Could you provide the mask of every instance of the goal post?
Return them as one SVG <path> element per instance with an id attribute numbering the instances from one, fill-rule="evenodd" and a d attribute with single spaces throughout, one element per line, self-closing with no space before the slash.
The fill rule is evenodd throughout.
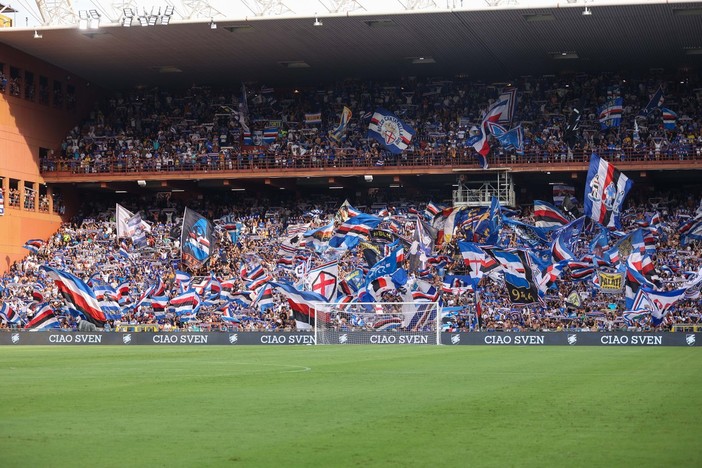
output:
<path id="1" fill-rule="evenodd" d="M 313 303 L 315 344 L 421 344 L 436 345 L 441 344 L 441 309 L 438 302 L 415 302 L 332 303 Z"/>

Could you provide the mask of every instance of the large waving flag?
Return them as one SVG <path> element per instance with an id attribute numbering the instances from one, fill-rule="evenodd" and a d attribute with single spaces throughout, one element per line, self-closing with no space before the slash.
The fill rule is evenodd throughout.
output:
<path id="1" fill-rule="evenodd" d="M 191 289 L 169 300 L 170 305 L 174 307 L 174 310 L 177 315 L 196 313 L 202 302 L 200 297 L 194 289 Z"/>
<path id="2" fill-rule="evenodd" d="M 534 216 L 535 226 L 546 229 L 557 228 L 567 225 L 570 221 L 560 210 L 553 205 L 547 202 L 539 200 L 534 200 Z"/>
<path id="3" fill-rule="evenodd" d="M 449 294 L 460 295 L 474 291 L 476 282 L 475 279 L 468 275 L 445 275 L 442 280 L 442 291 Z"/>
<path id="4" fill-rule="evenodd" d="M 371 230 L 376 228 L 382 222 L 382 218 L 368 214 L 363 213 L 350 218 L 338 227 L 335 234 L 329 241 L 329 246 L 337 248 L 345 244 L 350 248 L 356 245 L 361 238 L 367 239 Z"/>
<path id="5" fill-rule="evenodd" d="M 252 303 L 252 307 L 256 307 L 259 312 L 264 312 L 275 305 L 274 301 L 273 292 L 273 287 L 268 283 L 259 287 L 256 297 Z"/>
<path id="6" fill-rule="evenodd" d="M 539 289 L 536 276 L 533 271 L 531 263 L 529 258 L 525 251 L 521 250 L 510 251 L 494 249 L 492 254 L 496 260 L 500 263 L 509 295 L 509 298 L 512 304 L 531 304 L 539 301 Z"/>
<path id="7" fill-rule="evenodd" d="M 619 97 L 608 100 L 603 106 L 599 108 L 599 121 L 603 130 L 614 127 L 619 127 L 621 123 L 621 119 L 623 110 L 623 99 Z"/>
<path id="8" fill-rule="evenodd" d="M 642 111 L 643 114 L 647 114 L 654 110 L 654 109 L 662 107 L 664 100 L 663 91 L 661 85 L 657 90 L 652 96 L 649 102 L 646 106 Z"/>
<path id="9" fill-rule="evenodd" d="M 508 113 L 508 104 L 507 100 L 498 100 L 487 112 L 482 121 L 479 129 L 476 129 L 478 134 L 467 140 L 465 144 L 472 146 L 478 154 L 478 159 L 480 164 L 483 169 L 488 169 L 488 164 L 486 158 L 490 150 L 488 139 L 491 124 L 497 124 L 502 117 Z"/>
<path id="10" fill-rule="evenodd" d="M 457 244 L 465 265 L 468 267 L 468 273 L 470 277 L 476 280 L 476 283 L 483 277 L 483 265 L 486 264 L 488 257 L 484 250 L 474 243 L 458 240 Z"/>
<path id="11" fill-rule="evenodd" d="M 127 237 L 133 237 L 133 227 L 128 226 L 128 221 L 136 215 L 119 204 L 116 204 L 116 229 L 118 238 Z M 138 226 L 143 230 L 147 232 L 151 232 L 151 226 L 145 221 L 139 220 Z"/>
<path id="12" fill-rule="evenodd" d="M 315 292 L 297 290 L 293 285 L 283 282 L 270 282 L 269 285 L 284 295 L 293 313 L 298 329 L 303 330 L 308 330 L 315 326 L 315 309 L 318 309 L 318 316 L 324 320 L 329 316 L 325 313 L 319 314 L 320 305 L 327 302 L 323 296 Z"/>
<path id="13" fill-rule="evenodd" d="M 355 216 L 361 214 L 361 211 L 353 207 L 347 199 L 346 199 L 339 208 L 336 213 L 333 220 L 339 223 L 342 223 Z"/>
<path id="14" fill-rule="evenodd" d="M 127 226 L 129 237 L 131 238 L 133 246 L 136 248 L 142 248 L 146 246 L 147 241 L 146 236 L 146 232 L 143 227 L 144 223 L 140 213 L 136 213 L 131 217 L 127 221 Z"/>
<path id="15" fill-rule="evenodd" d="M 488 127 L 490 131 L 504 149 L 509 150 L 514 149 L 517 154 L 524 154 L 524 133 L 521 124 L 509 130 L 508 130 L 503 126 L 499 124 L 488 122 Z"/>
<path id="16" fill-rule="evenodd" d="M 23 246 L 25 249 L 29 250 L 33 253 L 37 253 L 46 243 L 46 242 L 40 239 L 29 239 L 31 240 L 27 240 Z"/>
<path id="17" fill-rule="evenodd" d="M 660 325 L 664 317 L 669 313 L 672 306 L 678 301 L 686 298 L 686 289 L 682 289 L 667 291 L 656 291 L 649 287 L 641 286 L 635 298 L 634 303 L 633 310 L 651 310 L 651 323 L 655 326 Z"/>
<path id="18" fill-rule="evenodd" d="M 380 260 L 374 265 L 368 265 L 371 267 L 366 276 L 366 287 L 374 280 L 382 276 L 389 276 L 396 272 L 401 267 L 404 260 L 404 249 L 401 243 L 393 246 L 389 254 Z"/>
<path id="19" fill-rule="evenodd" d="M 21 319 L 18 313 L 7 303 L 2 303 L 0 306 L 0 318 L 4 318 L 8 324 L 21 324 Z"/>
<path id="20" fill-rule="evenodd" d="M 585 215 L 607 227 L 621 228 L 620 215 L 625 197 L 633 185 L 631 180 L 612 165 L 595 154 L 592 154 L 586 183 L 585 204 Z"/>
<path id="21" fill-rule="evenodd" d="M 324 297 L 326 301 L 330 301 L 336 297 L 338 288 L 339 278 L 339 270 L 338 261 L 329 262 L 312 269 L 308 273 L 308 277 L 310 289 Z"/>
<path id="22" fill-rule="evenodd" d="M 194 211 L 186 207 L 185 209 L 181 233 L 181 250 L 183 262 L 192 268 L 196 268 L 200 266 L 208 260 L 213 251 L 214 245 L 214 239 L 213 226 L 206 218 Z"/>
<path id="23" fill-rule="evenodd" d="M 582 230 L 584 225 L 584 216 L 569 223 L 557 231 L 555 235 L 554 240 L 551 246 L 551 250 L 553 261 L 557 262 L 565 260 L 571 260 L 575 259 L 575 254 L 571 251 Z"/>
<path id="24" fill-rule="evenodd" d="M 344 106 L 341 116 L 339 125 L 333 130 L 329 132 L 329 136 L 335 141 L 339 143 L 344 139 L 346 131 L 352 115 L 352 111 L 348 107 Z"/>
<path id="25" fill-rule="evenodd" d="M 641 287 L 645 286 L 653 289 L 654 285 L 651 280 L 654 271 L 654 267 L 651 258 L 647 255 L 643 255 L 639 252 L 635 251 L 628 256 L 626 264 L 625 293 L 625 302 L 627 310 L 634 310 L 633 305 L 635 299 Z"/>
<path id="26" fill-rule="evenodd" d="M 691 219 L 680 227 L 679 231 L 681 235 L 681 243 L 684 247 L 691 241 L 698 241 L 702 240 L 702 215 L 698 215 L 695 219 Z"/>
<path id="27" fill-rule="evenodd" d="M 309 238 L 314 245 L 318 247 L 321 247 L 327 244 L 334 234 L 334 223 L 332 222 L 328 224 L 308 231 L 303 234 L 303 238 Z"/>
<path id="28" fill-rule="evenodd" d="M 513 119 L 516 106 L 516 101 L 517 88 L 510 88 L 503 91 L 498 98 L 498 102 L 505 102 L 504 108 L 497 122 L 507 124 L 511 123 Z"/>
<path id="29" fill-rule="evenodd" d="M 541 228 L 527 224 L 512 218 L 503 215 L 502 220 L 503 224 L 513 230 L 514 232 L 521 241 L 532 248 L 535 248 L 543 244 L 548 244 L 548 237 L 546 231 Z"/>
<path id="30" fill-rule="evenodd" d="M 33 331 L 39 331 L 43 330 L 56 329 L 60 328 L 60 324 L 56 316 L 54 311 L 48 303 L 42 303 L 38 308 L 32 319 L 26 324 L 24 328 Z"/>
<path id="31" fill-rule="evenodd" d="M 369 124 L 368 137 L 376 140 L 388 150 L 393 153 L 398 154 L 407 149 L 415 133 L 414 130 L 392 113 L 384 109 L 379 108 L 374 113 Z"/>
<path id="32" fill-rule="evenodd" d="M 85 284 L 82 280 L 71 274 L 65 271 L 58 270 L 48 266 L 44 265 L 39 268 L 47 272 L 48 276 L 53 279 L 55 284 L 64 297 L 79 311 L 83 313 L 89 321 L 99 326 L 103 326 L 107 319 L 101 308 L 93 290 Z"/>
<path id="33" fill-rule="evenodd" d="M 613 265 L 618 264 L 627 259 L 632 252 L 637 251 L 642 254 L 646 251 L 643 234 L 643 230 L 640 228 L 623 237 L 612 247 L 603 253 L 604 260 Z"/>
<path id="34" fill-rule="evenodd" d="M 667 108 L 661 108 L 664 127 L 667 130 L 675 130 L 676 128 L 677 114 L 673 111 Z"/>

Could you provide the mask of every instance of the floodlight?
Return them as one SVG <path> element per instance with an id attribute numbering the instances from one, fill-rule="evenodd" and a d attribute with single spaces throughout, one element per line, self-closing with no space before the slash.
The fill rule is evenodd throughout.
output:
<path id="1" fill-rule="evenodd" d="M 160 20 L 159 24 L 162 25 L 168 25 L 174 12 L 174 8 L 172 5 L 168 5 L 167 7 L 166 5 L 163 15 L 162 14 L 159 18 Z M 159 9 L 159 15 L 160 13 L 160 7 Z"/>
<path id="2" fill-rule="evenodd" d="M 98 29 L 100 25 L 100 21 L 101 17 L 100 13 L 95 9 L 88 10 L 88 12 L 90 17 L 88 25 L 90 29 Z"/>
<path id="3" fill-rule="evenodd" d="M 315 14 L 315 20 L 313 24 L 313 26 L 318 27 L 323 25 L 322 21 L 320 21 L 316 13 Z"/>
<path id="4" fill-rule="evenodd" d="M 584 11 L 582 13 L 583 16 L 588 16 L 592 15 L 592 11 L 587 7 L 585 7 Z"/>
<path id="5" fill-rule="evenodd" d="M 34 30 L 34 33 L 33 38 L 36 39 L 42 39 L 43 37 L 42 33 L 41 35 L 37 30 Z"/>
<path id="6" fill-rule="evenodd" d="M 211 18 L 210 25 L 210 29 L 217 29 L 217 25 Z"/>
<path id="7" fill-rule="evenodd" d="M 88 11 L 84 10 L 80 10 L 79 13 L 79 19 L 78 26 L 80 30 L 87 30 L 88 28 L 88 22 L 90 17 Z"/>

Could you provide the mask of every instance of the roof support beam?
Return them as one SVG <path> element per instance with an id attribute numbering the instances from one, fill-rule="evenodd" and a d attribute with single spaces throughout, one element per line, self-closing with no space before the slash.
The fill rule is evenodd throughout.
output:
<path id="1" fill-rule="evenodd" d="M 78 19 L 75 11 L 73 8 L 71 0 L 35 0 L 42 19 L 42 25 L 47 26 L 53 26 L 78 25 Z"/>
<path id="2" fill-rule="evenodd" d="M 282 0 L 241 0 L 244 5 L 257 17 L 266 16 L 277 16 L 287 14 L 294 14 L 294 11 L 289 8 Z"/>

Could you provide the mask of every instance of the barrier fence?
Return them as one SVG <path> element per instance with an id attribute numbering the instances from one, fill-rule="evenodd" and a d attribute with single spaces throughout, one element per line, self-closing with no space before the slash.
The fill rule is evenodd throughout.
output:
<path id="1" fill-rule="evenodd" d="M 170 158 L 167 163 L 156 159 L 148 160 L 137 157 L 107 157 L 91 162 L 69 159 L 42 159 L 40 163 L 42 173 L 55 175 L 119 173 L 168 173 L 172 174 L 211 171 L 221 172 L 234 171 L 256 171 L 314 169 L 327 169 L 397 167 L 423 168 L 437 166 L 459 167 L 479 169 L 479 164 L 474 153 L 470 148 L 451 153 L 445 149 L 407 152 L 400 155 L 388 154 L 371 156 L 358 150 L 341 148 L 318 155 L 299 155 L 272 153 L 261 150 L 228 155 L 217 153 L 208 153 L 182 161 L 177 157 Z M 701 147 L 690 147 L 680 150 L 655 153 L 651 151 L 626 148 L 619 150 L 598 149 L 593 150 L 609 161 L 624 166 L 629 163 L 650 164 L 652 169 L 661 165 L 702 164 Z M 593 151 L 576 150 L 568 155 L 566 151 L 554 151 L 529 149 L 522 155 L 511 153 L 490 154 L 488 161 L 491 167 L 515 167 L 538 164 L 559 166 L 587 165 Z"/>
<path id="2" fill-rule="evenodd" d="M 123 346 L 144 345 L 164 345 L 168 346 L 185 345 L 315 345 L 315 338 L 313 333 L 216 332 L 204 333 L 103 332 L 89 333 L 64 332 L 0 332 L 0 345 L 18 346 L 27 345 L 119 345 Z M 702 341 L 702 333 L 677 333 L 581 332 L 505 333 L 472 332 L 468 333 L 441 333 L 441 345 L 526 346 L 547 346 L 551 345 L 572 346 L 698 346 Z M 434 333 L 414 334 L 398 332 L 382 333 L 333 331 L 328 334 L 327 343 L 345 345 L 349 343 L 389 345 L 435 345 Z"/>

